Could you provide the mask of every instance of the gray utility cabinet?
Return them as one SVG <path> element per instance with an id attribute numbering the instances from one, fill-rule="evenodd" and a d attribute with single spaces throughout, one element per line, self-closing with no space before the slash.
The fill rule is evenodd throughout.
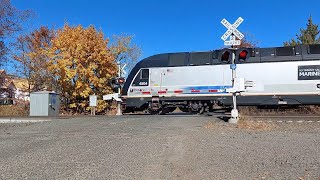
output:
<path id="1" fill-rule="evenodd" d="M 59 116 L 59 111 L 60 105 L 59 94 L 53 92 L 47 91 L 42 91 L 38 92 L 34 92 L 30 94 L 30 116 Z"/>

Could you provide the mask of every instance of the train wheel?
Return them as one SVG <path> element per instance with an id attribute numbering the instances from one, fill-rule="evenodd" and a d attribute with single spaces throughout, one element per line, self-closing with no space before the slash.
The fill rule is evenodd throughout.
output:
<path id="1" fill-rule="evenodd" d="M 189 105 L 189 112 L 193 114 L 203 114 L 205 110 L 205 108 L 201 102 L 190 102 Z"/>
<path id="2" fill-rule="evenodd" d="M 162 111 L 162 108 L 160 103 L 158 102 L 150 102 L 147 109 L 148 112 L 153 115 L 158 114 Z"/>

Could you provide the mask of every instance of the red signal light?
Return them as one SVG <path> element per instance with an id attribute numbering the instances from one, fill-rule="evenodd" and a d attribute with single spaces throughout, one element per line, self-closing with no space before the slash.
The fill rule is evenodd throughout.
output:
<path id="1" fill-rule="evenodd" d="M 125 81 L 125 79 L 123 78 L 119 78 L 118 81 L 119 84 L 123 84 Z"/>
<path id="2" fill-rule="evenodd" d="M 239 60 L 246 60 L 248 53 L 248 51 L 244 50 L 240 52 L 239 55 Z"/>

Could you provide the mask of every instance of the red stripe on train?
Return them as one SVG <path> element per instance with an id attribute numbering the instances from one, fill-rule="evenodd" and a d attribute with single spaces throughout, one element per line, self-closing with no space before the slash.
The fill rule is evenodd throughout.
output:
<path id="1" fill-rule="evenodd" d="M 167 93 L 167 91 L 158 91 L 158 94 L 162 94 Z"/>
<path id="2" fill-rule="evenodd" d="M 182 93 L 184 91 L 182 90 L 175 90 L 174 93 Z"/>
<path id="3" fill-rule="evenodd" d="M 218 90 L 209 90 L 209 92 L 218 92 Z"/>
<path id="4" fill-rule="evenodd" d="M 142 94 L 152 94 L 149 92 L 142 92 Z"/>
<path id="5" fill-rule="evenodd" d="M 195 93 L 200 92 L 200 90 L 196 90 L 192 89 L 191 92 Z"/>

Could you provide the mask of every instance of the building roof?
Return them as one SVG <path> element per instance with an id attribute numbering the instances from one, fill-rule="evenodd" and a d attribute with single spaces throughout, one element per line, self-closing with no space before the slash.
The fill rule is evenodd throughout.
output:
<path id="1" fill-rule="evenodd" d="M 14 90 L 16 89 L 16 87 L 14 83 L 13 82 L 13 81 L 8 80 L 6 81 L 5 81 L 2 87 L 4 89 L 9 89 L 7 88 Z"/>
<path id="2" fill-rule="evenodd" d="M 28 89 L 28 83 L 27 79 L 21 78 L 14 78 L 16 79 L 12 79 L 12 81 L 17 89 L 19 89 L 23 91 L 27 91 Z"/>

